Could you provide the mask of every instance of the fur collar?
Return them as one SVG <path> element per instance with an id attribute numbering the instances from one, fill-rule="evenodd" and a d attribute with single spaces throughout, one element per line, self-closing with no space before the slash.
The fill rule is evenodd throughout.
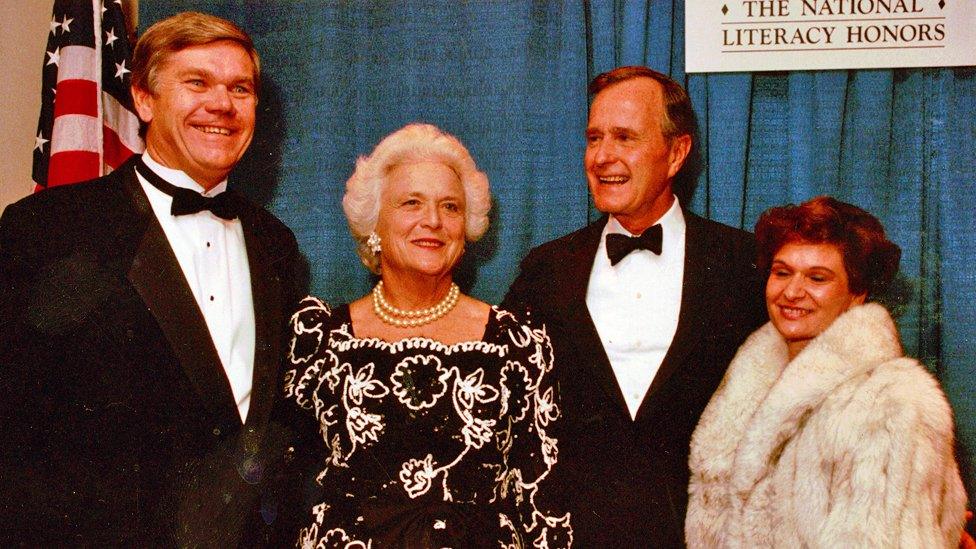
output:
<path id="1" fill-rule="evenodd" d="M 879 304 L 869 303 L 852 309 L 837 318 L 831 326 L 811 342 L 790 362 L 787 357 L 786 343 L 770 322 L 754 332 L 739 349 L 721 385 L 703 414 L 692 444 L 691 467 L 706 482 L 725 478 L 731 480 L 735 492 L 745 497 L 768 472 L 773 454 L 780 451 L 782 444 L 794 434 L 807 416 L 839 385 L 874 368 L 878 365 L 902 355 L 897 329 L 886 309 Z"/>

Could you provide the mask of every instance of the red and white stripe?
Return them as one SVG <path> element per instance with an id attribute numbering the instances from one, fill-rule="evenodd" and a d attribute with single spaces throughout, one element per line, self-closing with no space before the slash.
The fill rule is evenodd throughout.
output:
<path id="1" fill-rule="evenodd" d="M 50 141 L 51 151 L 47 183 L 48 187 L 91 179 L 109 173 L 133 154 L 143 152 L 143 143 L 138 134 L 139 122 L 137 116 L 117 102 L 110 94 L 101 92 L 101 54 L 100 1 L 94 0 L 96 48 L 81 46 L 67 46 L 60 49 L 54 116 L 54 124 Z"/>

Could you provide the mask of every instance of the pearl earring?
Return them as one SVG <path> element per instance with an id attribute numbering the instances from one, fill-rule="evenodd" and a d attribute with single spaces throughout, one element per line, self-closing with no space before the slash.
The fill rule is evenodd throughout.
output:
<path id="1" fill-rule="evenodd" d="M 378 234 L 374 230 L 369 236 L 366 242 L 367 246 L 374 255 L 379 255 L 381 252 L 381 240 Z"/>

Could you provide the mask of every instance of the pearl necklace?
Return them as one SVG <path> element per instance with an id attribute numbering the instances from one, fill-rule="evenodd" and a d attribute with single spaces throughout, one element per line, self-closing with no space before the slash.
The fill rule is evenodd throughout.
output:
<path id="1" fill-rule="evenodd" d="M 386 299 L 383 292 L 383 282 L 381 279 L 372 291 L 373 310 L 377 317 L 382 321 L 387 324 L 401 328 L 407 328 L 423 326 L 441 318 L 451 311 L 457 305 L 460 295 L 460 290 L 457 284 L 453 283 L 444 299 L 436 305 L 425 309 L 413 310 L 405 310 L 394 307 Z"/>

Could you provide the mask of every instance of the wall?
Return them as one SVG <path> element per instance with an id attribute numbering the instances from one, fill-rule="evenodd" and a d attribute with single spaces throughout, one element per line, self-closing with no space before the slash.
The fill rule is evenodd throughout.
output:
<path id="1" fill-rule="evenodd" d="M 0 157 L 0 211 L 10 203 L 30 193 L 34 186 L 31 177 L 32 153 L 40 103 L 40 81 L 50 20 L 52 16 L 53 0 L 32 0 L 24 2 L 0 2 L 0 62 L 0 74 L 5 75 L 0 81 L 0 97 L 4 98 L 0 112 L 0 135 L 4 136 L 3 153 Z"/>
<path id="2" fill-rule="evenodd" d="M 3 100 L 0 110 L 0 136 L 4 137 L 3 153 L 0 157 L 0 212 L 8 205 L 32 192 L 34 185 L 31 179 L 32 155 L 40 104 L 41 70 L 46 59 L 45 51 L 54 0 L 30 0 L 22 2 L 4 0 L 0 5 L 0 72 L 5 77 L 0 80 L 0 96 Z M 137 16 L 137 0 L 125 0 L 123 4 L 133 29 Z"/>

